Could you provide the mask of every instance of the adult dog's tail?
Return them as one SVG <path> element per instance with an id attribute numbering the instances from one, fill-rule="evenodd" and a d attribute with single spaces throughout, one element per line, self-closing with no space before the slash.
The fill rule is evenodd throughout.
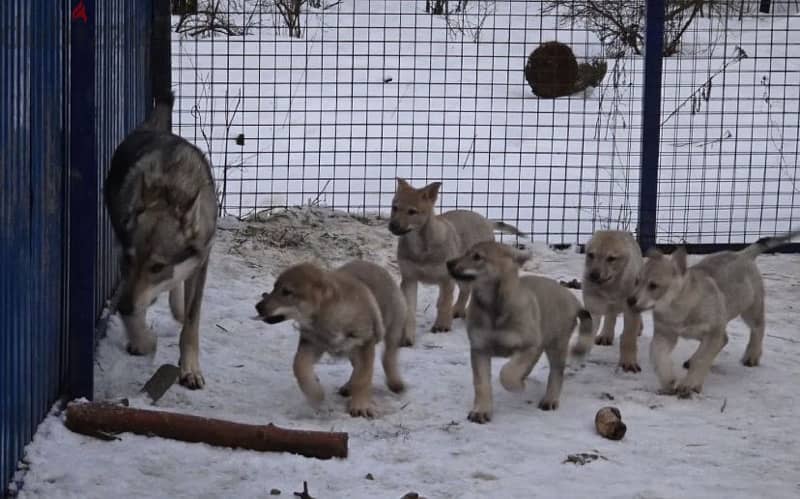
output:
<path id="1" fill-rule="evenodd" d="M 573 356 L 581 358 L 586 356 L 590 351 L 594 343 L 594 331 L 591 314 L 586 309 L 581 309 L 577 316 L 579 321 L 578 332 L 578 340 L 573 346 L 571 352 Z"/>
<path id="2" fill-rule="evenodd" d="M 754 259 L 760 254 L 788 243 L 797 236 L 800 236 L 800 230 L 791 230 L 793 231 L 780 236 L 762 238 L 755 243 L 750 245 L 739 252 L 742 255 Z"/>
<path id="3" fill-rule="evenodd" d="M 171 118 L 175 97 L 174 93 L 171 91 L 166 94 L 155 96 L 155 107 L 145 122 L 138 128 L 142 130 L 165 131 L 171 131 Z"/>

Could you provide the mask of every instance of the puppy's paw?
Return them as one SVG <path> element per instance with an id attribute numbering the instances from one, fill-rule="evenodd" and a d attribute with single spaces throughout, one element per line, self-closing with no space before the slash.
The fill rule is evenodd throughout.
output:
<path id="1" fill-rule="evenodd" d="M 154 338 L 151 342 L 129 342 L 126 348 L 127 353 L 133 356 L 141 356 L 150 355 L 154 353 L 156 349 L 156 342 Z"/>
<path id="2" fill-rule="evenodd" d="M 741 360 L 742 364 L 748 367 L 754 367 L 759 365 L 760 360 L 760 356 L 756 355 L 753 355 L 746 353 Z"/>
<path id="3" fill-rule="evenodd" d="M 180 378 L 180 384 L 192 390 L 204 388 L 205 384 L 204 378 L 202 374 L 199 370 L 194 370 L 192 371 L 182 372 Z"/>
<path id="4" fill-rule="evenodd" d="M 694 393 L 700 393 L 702 389 L 702 385 L 684 380 L 675 386 L 675 394 L 678 398 L 685 399 L 691 398 Z"/>
<path id="5" fill-rule="evenodd" d="M 525 380 L 520 378 L 520 373 L 513 372 L 513 368 L 509 368 L 509 364 L 505 364 L 501 370 L 499 376 L 500 383 L 508 392 L 522 392 L 525 388 Z"/>
<path id="6" fill-rule="evenodd" d="M 599 335 L 595 338 L 595 344 L 598 345 L 605 346 L 609 346 L 613 345 L 613 340 L 614 340 L 613 336 L 609 336 Z"/>
<path id="7" fill-rule="evenodd" d="M 538 404 L 539 409 L 546 411 L 553 411 L 558 409 L 559 405 L 559 400 L 557 399 L 553 400 L 549 400 L 544 397 Z"/>
<path id="8" fill-rule="evenodd" d="M 620 360 L 619 367 L 625 372 L 638 373 L 642 370 L 638 362 L 634 360 L 632 361 Z"/>
<path id="9" fill-rule="evenodd" d="M 401 393 L 405 391 L 405 385 L 403 381 L 398 379 L 399 380 L 387 380 L 387 388 L 394 393 Z"/>
<path id="10" fill-rule="evenodd" d="M 363 401 L 355 402 L 351 400 L 348 410 L 350 415 L 353 417 L 363 417 L 369 419 L 375 418 L 375 413 L 374 409 L 369 401 Z"/>
<path id="11" fill-rule="evenodd" d="M 677 381 L 673 379 L 663 383 L 662 384 L 661 388 L 655 392 L 659 395 L 671 396 L 676 394 L 676 390 L 675 386 Z"/>
<path id="12" fill-rule="evenodd" d="M 403 337 L 400 342 L 400 347 L 413 347 L 415 343 L 414 339 L 412 338 Z"/>
<path id="13" fill-rule="evenodd" d="M 450 324 L 434 324 L 431 328 L 430 332 L 435 333 L 448 332 L 452 329 Z"/>
<path id="14" fill-rule="evenodd" d="M 468 415 L 468 420 L 475 423 L 482 424 L 487 423 L 491 421 L 491 411 L 479 410 L 471 410 Z"/>

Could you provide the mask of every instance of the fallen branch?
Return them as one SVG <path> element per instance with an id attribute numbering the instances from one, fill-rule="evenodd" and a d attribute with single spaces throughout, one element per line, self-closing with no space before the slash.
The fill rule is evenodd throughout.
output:
<path id="1" fill-rule="evenodd" d="M 254 450 L 258 451 L 287 452 L 322 459 L 336 457 L 345 458 L 348 454 L 348 434 L 340 432 L 306 431 L 280 428 L 272 424 L 264 425 L 252 425 L 176 413 L 129 408 L 107 403 L 70 403 L 66 410 L 65 425 L 72 431 L 91 436 L 102 434 L 111 435 L 126 432 L 150 436 L 156 436 L 189 442 L 201 442 L 216 446 Z"/>

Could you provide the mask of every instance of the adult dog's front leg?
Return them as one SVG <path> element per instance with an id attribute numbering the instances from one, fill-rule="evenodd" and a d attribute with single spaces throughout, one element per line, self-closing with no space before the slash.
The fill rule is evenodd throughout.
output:
<path id="1" fill-rule="evenodd" d="M 156 351 L 156 339 L 155 335 L 146 324 L 146 316 L 147 308 L 134 310 L 130 315 L 120 314 L 125 327 L 129 342 L 127 348 L 128 353 L 132 355 L 147 355 Z"/>
<path id="2" fill-rule="evenodd" d="M 185 316 L 180 338 L 180 383 L 191 389 L 199 389 L 204 387 L 205 381 L 200 368 L 199 357 L 199 325 L 202 302 L 209 260 L 207 256 L 191 276 L 185 282 Z"/>

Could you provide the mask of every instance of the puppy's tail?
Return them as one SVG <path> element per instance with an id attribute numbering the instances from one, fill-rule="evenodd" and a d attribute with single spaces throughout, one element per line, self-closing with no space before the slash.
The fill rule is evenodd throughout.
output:
<path id="1" fill-rule="evenodd" d="M 501 221 L 496 221 L 492 220 L 493 230 L 503 233 L 520 237 L 526 237 L 526 235 L 514 226 L 505 222 Z"/>
<path id="2" fill-rule="evenodd" d="M 171 131 L 171 118 L 175 97 L 174 93 L 171 91 L 165 94 L 155 96 L 155 107 L 148 118 L 139 127 L 140 130 L 166 131 Z"/>
<path id="3" fill-rule="evenodd" d="M 791 240 L 800 235 L 800 230 L 795 230 L 780 236 L 762 238 L 755 243 L 750 245 L 739 252 L 742 255 L 753 259 L 765 252 L 791 242 Z"/>
<path id="4" fill-rule="evenodd" d="M 572 347 L 571 352 L 574 357 L 583 358 L 589 353 L 594 343 L 594 331 L 591 314 L 586 309 L 581 309 L 577 316 L 579 321 L 578 332 L 578 340 Z"/>

